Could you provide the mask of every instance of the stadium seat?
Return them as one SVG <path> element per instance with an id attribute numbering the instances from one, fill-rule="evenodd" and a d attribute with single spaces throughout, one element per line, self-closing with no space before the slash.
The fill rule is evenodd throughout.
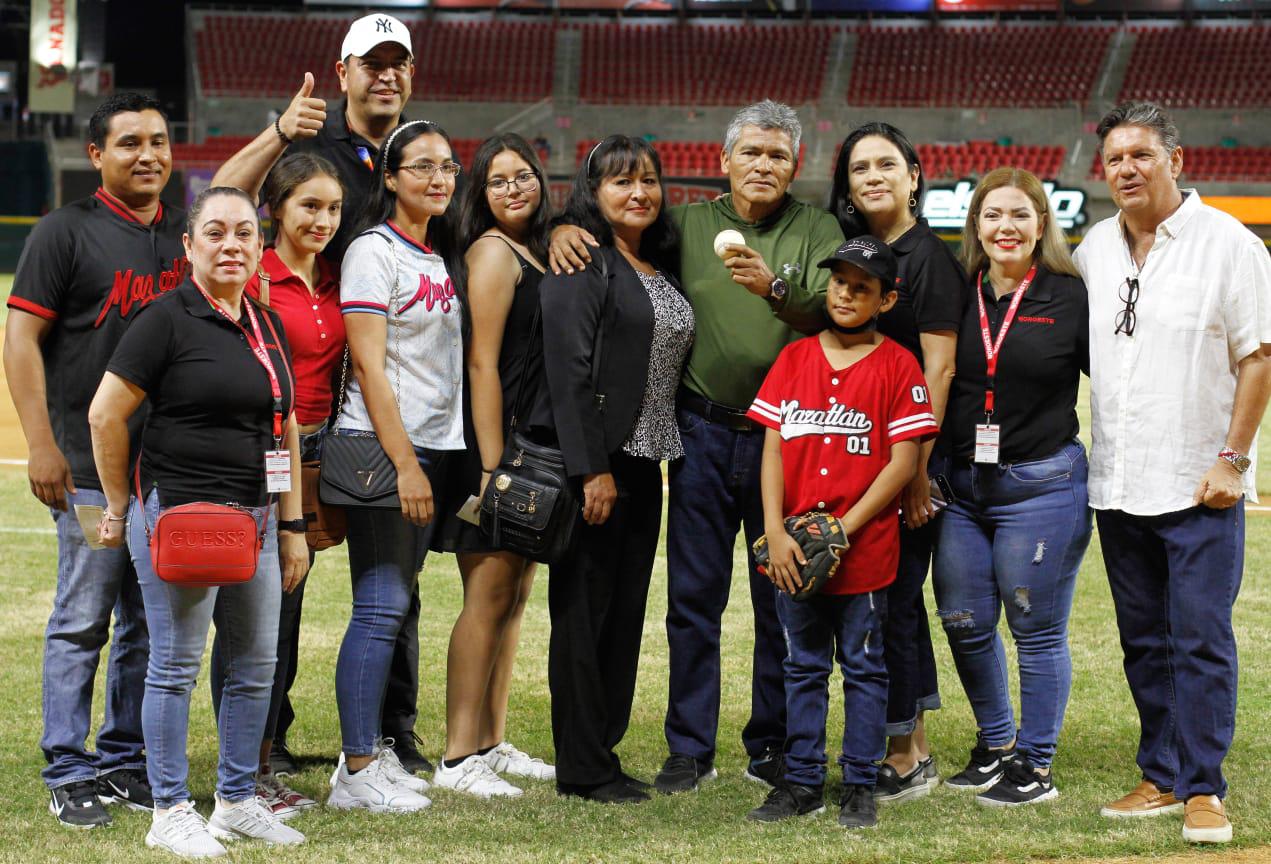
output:
<path id="1" fill-rule="evenodd" d="M 850 105 L 913 106 L 1046 107 L 1086 103 L 1107 50 L 1111 28 L 1100 26 L 1050 25 L 1028 26 L 1003 24 L 995 27 L 944 26 L 936 27 L 860 27 L 847 97 Z"/>
<path id="2" fill-rule="evenodd" d="M 1247 25 L 1146 27 L 1134 27 L 1135 42 L 1120 95 L 1121 99 L 1148 99 L 1173 108 L 1256 107 L 1271 105 L 1271 77 L 1265 71 L 1268 56 L 1271 52 L 1271 26 Z"/>

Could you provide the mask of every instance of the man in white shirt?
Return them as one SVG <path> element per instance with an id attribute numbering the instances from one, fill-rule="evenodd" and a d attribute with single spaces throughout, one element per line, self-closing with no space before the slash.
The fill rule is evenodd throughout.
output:
<path id="1" fill-rule="evenodd" d="M 1257 430 L 1271 390 L 1271 261 L 1262 242 L 1235 219 L 1203 203 L 1195 190 L 1181 190 L 1176 182 L 1184 164 L 1176 127 L 1160 106 L 1129 101 L 1106 115 L 1097 128 L 1108 186 L 1120 213 L 1092 227 L 1075 255 L 1090 296 L 1092 446 L 1089 487 L 1115 606 L 1128 682 L 1140 716 L 1141 736 L 1137 760 L 1144 779 L 1131 793 L 1101 809 L 1107 817 L 1140 817 L 1184 810 L 1183 838 L 1192 842 L 1228 842 L 1232 830 L 1221 802 L 1227 787 L 1220 768 L 1233 737 L 1237 691 L 1237 652 L 1231 617 L 1243 570 L 1244 497 L 1256 502 L 1253 465 Z"/>

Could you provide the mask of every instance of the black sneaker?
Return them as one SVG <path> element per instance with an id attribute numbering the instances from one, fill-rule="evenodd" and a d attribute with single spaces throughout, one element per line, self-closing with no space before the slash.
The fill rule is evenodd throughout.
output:
<path id="1" fill-rule="evenodd" d="M 869 786 L 854 784 L 842 784 L 841 803 L 838 819 L 839 825 L 849 829 L 870 828 L 877 826 L 876 790 L 872 790 Z"/>
<path id="2" fill-rule="evenodd" d="M 774 788 L 781 785 L 785 772 L 785 757 L 783 751 L 778 748 L 768 748 L 764 753 L 757 757 L 751 759 L 744 774 L 745 779 L 758 783 L 762 783 Z"/>
<path id="3" fill-rule="evenodd" d="M 647 802 L 652 799 L 647 793 L 629 785 L 621 778 L 599 786 L 588 787 L 557 783 L 557 793 L 564 797 L 577 797 L 597 803 L 610 804 L 631 804 Z"/>
<path id="4" fill-rule="evenodd" d="M 276 739 L 272 742 L 269 757 L 269 764 L 271 772 L 277 777 L 286 777 L 300 772 L 299 764 L 287 746 L 285 740 Z"/>
<path id="5" fill-rule="evenodd" d="M 103 804 L 122 804 L 134 810 L 153 811 L 153 795 L 145 772 L 125 768 L 121 768 L 96 777 L 96 793 Z"/>
<path id="6" fill-rule="evenodd" d="M 621 772 L 618 780 L 630 788 L 645 794 L 651 792 L 654 788 L 652 784 L 634 777 L 624 772 Z"/>
<path id="7" fill-rule="evenodd" d="M 792 817 L 820 813 L 824 811 L 823 789 L 821 785 L 811 785 L 783 782 L 771 789 L 762 805 L 750 811 L 747 815 L 747 820 L 763 822 L 775 822 Z"/>
<path id="8" fill-rule="evenodd" d="M 62 825 L 75 828 L 86 829 L 111 825 L 112 819 L 97 796 L 95 778 L 71 783 L 51 789 L 49 809 Z"/>
<path id="9" fill-rule="evenodd" d="M 1058 798 L 1059 792 L 1053 782 L 1053 773 L 1043 776 L 1025 758 L 1016 758 L 1007 764 L 1002 777 L 989 789 L 976 796 L 976 802 L 984 806 L 999 807 L 1010 807 L 1037 803 Z"/>
<path id="10" fill-rule="evenodd" d="M 654 781 L 654 786 L 660 793 L 669 795 L 696 789 L 701 782 L 712 780 L 717 777 L 717 772 L 712 763 L 703 761 L 687 755 L 673 753 L 666 760 Z"/>
<path id="11" fill-rule="evenodd" d="M 945 780 L 945 785 L 956 790 L 981 792 L 989 788 L 1001 778 L 1006 765 L 1015 759 L 1016 753 L 1014 745 L 1006 749 L 989 749 L 977 735 L 977 742 L 971 753 L 969 763 L 963 771 Z"/>
<path id="12" fill-rule="evenodd" d="M 423 742 L 412 730 L 384 737 L 392 737 L 393 741 L 392 748 L 405 770 L 411 773 L 423 772 L 428 773 L 434 773 L 434 765 L 421 754 L 418 748 Z"/>
<path id="13" fill-rule="evenodd" d="M 892 764 L 885 763 L 879 768 L 873 796 L 878 802 L 893 802 L 922 797 L 930 793 L 932 784 L 927 775 L 927 770 L 931 760 L 919 760 L 911 771 L 901 776 Z"/>

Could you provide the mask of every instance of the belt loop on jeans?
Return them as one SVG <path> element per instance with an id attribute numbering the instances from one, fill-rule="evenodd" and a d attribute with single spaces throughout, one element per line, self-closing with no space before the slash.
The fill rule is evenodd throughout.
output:
<path id="1" fill-rule="evenodd" d="M 723 426 L 733 431 L 744 432 L 761 432 L 765 427 L 745 415 L 745 410 L 739 410 L 712 402 L 704 397 L 684 387 L 680 387 L 677 394 L 677 403 L 678 407 L 702 417 L 709 422 Z"/>

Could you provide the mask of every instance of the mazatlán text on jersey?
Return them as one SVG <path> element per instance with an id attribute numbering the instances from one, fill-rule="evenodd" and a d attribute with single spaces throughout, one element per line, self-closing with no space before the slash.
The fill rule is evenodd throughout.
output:
<path id="1" fill-rule="evenodd" d="M 162 294 L 172 290 L 182 283 L 189 268 L 188 259 L 182 256 L 175 259 L 171 268 L 163 271 L 159 275 L 158 293 L 155 289 L 155 274 L 135 275 L 134 270 L 116 271 L 111 291 L 94 322 L 94 328 L 100 326 L 112 308 L 118 308 L 120 317 L 126 319 L 132 314 L 135 305 L 140 309 Z"/>
<path id="2" fill-rule="evenodd" d="M 797 400 L 783 400 L 781 407 L 781 435 L 784 440 L 788 440 L 805 435 L 840 434 L 859 434 L 871 431 L 874 423 L 867 415 L 860 411 L 842 404 L 834 404 L 828 409 L 810 409 L 802 408 Z"/>

